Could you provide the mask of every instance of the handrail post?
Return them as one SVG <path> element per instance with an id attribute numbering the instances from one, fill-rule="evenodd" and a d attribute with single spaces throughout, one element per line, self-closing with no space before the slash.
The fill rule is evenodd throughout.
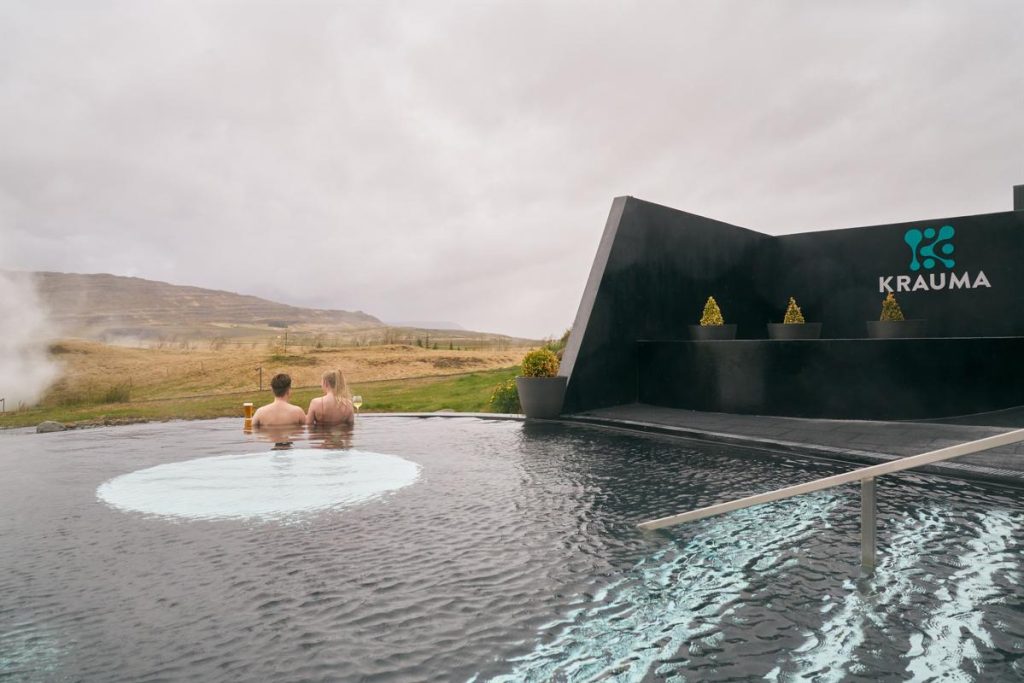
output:
<path id="1" fill-rule="evenodd" d="M 870 477 L 861 480 L 861 565 L 863 574 L 872 574 L 876 565 L 877 532 L 876 515 L 877 508 L 876 499 L 876 477 Z"/>

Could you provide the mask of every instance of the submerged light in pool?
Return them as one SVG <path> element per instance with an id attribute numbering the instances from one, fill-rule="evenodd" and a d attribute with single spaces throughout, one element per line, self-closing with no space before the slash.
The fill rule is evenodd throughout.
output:
<path id="1" fill-rule="evenodd" d="M 419 465 L 396 456 L 355 450 L 337 451 L 298 449 L 203 458 L 161 465 L 118 476 L 97 488 L 97 498 L 116 508 L 162 516 L 195 519 L 279 518 L 335 507 L 359 504 L 414 483 L 419 474 Z"/>

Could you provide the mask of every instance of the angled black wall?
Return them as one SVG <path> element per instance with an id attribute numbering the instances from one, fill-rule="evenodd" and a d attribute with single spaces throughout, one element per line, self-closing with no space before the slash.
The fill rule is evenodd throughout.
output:
<path id="1" fill-rule="evenodd" d="M 740 336 L 759 336 L 759 321 L 768 316 L 768 303 L 757 295 L 752 276 L 757 249 L 772 240 L 768 236 L 728 224 L 624 196 L 614 202 L 563 361 L 561 373 L 570 377 L 564 410 L 570 412 L 631 402 L 637 399 L 637 339 L 686 339 L 688 325 L 698 323 L 706 298 L 712 294 L 719 303 L 727 322 L 738 322 Z"/>

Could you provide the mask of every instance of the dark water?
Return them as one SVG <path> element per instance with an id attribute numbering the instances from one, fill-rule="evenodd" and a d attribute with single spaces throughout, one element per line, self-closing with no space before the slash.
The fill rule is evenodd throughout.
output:
<path id="1" fill-rule="evenodd" d="M 0 443 L 0 680 L 273 680 L 278 681 L 633 680 L 1013 680 L 1024 675 L 1024 612 L 1021 582 L 1024 508 L 1019 493 L 911 475 L 880 481 L 880 568 L 872 579 L 857 579 L 859 499 L 857 488 L 843 488 L 651 534 L 634 530 L 638 521 L 849 469 L 781 455 L 584 429 L 460 418 L 407 419 L 378 417 L 362 419 L 350 441 L 364 461 L 344 450 L 309 455 L 321 440 L 298 438 L 291 452 L 241 434 L 238 421 L 156 424 L 52 434 L 1 433 Z M 113 478 L 158 465 L 249 452 L 298 498 L 319 501 L 315 509 L 287 514 L 193 519 L 119 509 L 97 499 L 97 489 Z M 419 466 L 417 479 L 389 492 L 322 502 L 348 485 L 332 475 L 387 477 L 396 460 L 367 471 L 365 453 L 391 454 Z M 205 497 L 221 500 L 254 483 L 236 468 L 221 475 L 204 460 L 202 480 L 169 501 L 184 509 Z M 172 467 L 149 472 L 148 485 L 185 486 Z"/>

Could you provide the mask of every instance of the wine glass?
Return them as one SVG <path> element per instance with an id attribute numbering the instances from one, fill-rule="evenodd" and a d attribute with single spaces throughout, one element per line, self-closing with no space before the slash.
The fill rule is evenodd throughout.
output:
<path id="1" fill-rule="evenodd" d="M 352 395 L 352 403 L 358 413 L 360 408 L 363 403 L 362 395 Z"/>

